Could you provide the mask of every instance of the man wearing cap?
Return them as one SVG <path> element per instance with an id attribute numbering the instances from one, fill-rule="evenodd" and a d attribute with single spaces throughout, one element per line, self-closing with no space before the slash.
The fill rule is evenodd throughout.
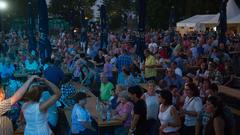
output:
<path id="1" fill-rule="evenodd" d="M 73 108 L 71 118 L 72 118 L 72 122 L 71 131 L 72 135 L 96 135 L 96 131 L 91 125 L 91 117 L 89 112 L 85 107 L 85 106 L 87 103 L 87 97 L 89 97 L 86 93 L 80 92 L 76 94 L 72 97 L 76 102 L 76 103 Z"/>

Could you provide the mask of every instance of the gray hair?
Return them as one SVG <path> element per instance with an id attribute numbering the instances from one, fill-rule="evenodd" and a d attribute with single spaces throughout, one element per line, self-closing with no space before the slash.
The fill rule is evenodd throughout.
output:
<path id="1" fill-rule="evenodd" d="M 120 92 L 118 96 L 121 98 L 123 98 L 127 100 L 129 100 L 128 93 L 128 91 L 123 91 L 121 92 Z"/>

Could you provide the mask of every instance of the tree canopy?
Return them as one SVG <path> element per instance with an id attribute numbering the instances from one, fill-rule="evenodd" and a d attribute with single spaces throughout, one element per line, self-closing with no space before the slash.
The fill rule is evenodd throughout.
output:
<path id="1" fill-rule="evenodd" d="M 69 21 L 71 25 L 75 26 L 79 26 L 80 24 L 80 10 L 81 8 L 84 10 L 85 14 L 88 18 L 91 18 L 92 16 L 92 12 L 91 8 L 92 6 L 95 2 L 95 0 L 51 0 L 50 3 L 49 7 L 49 11 L 50 15 L 56 16 L 64 19 L 67 21 Z"/>
<path id="2" fill-rule="evenodd" d="M 171 6 L 175 6 L 175 11 L 176 21 L 179 21 L 183 19 L 187 18 L 196 14 L 215 14 L 219 12 L 219 8 L 221 0 L 162 0 L 147 0 L 147 6 L 146 19 L 147 27 L 152 28 L 167 28 L 168 26 Z M 86 16 L 91 19 L 92 13 L 91 7 L 95 2 L 95 0 L 51 0 L 49 7 L 49 15 L 57 17 L 64 19 L 74 26 L 80 26 L 80 9 L 83 8 Z M 139 0 L 104 0 L 104 4 L 106 5 L 107 13 L 108 15 L 110 28 L 118 28 L 122 26 L 122 17 L 123 13 L 133 13 L 137 14 L 137 4 L 135 3 Z M 2 14 L 6 22 L 11 22 L 12 19 L 21 18 L 26 19 L 27 15 L 27 4 L 28 0 L 7 0 L 9 7 L 6 11 L 2 11 Z M 34 7 L 34 15 L 36 15 L 37 4 L 37 0 L 32 0 Z M 235 1 L 240 8 L 240 0 L 235 0 Z"/>

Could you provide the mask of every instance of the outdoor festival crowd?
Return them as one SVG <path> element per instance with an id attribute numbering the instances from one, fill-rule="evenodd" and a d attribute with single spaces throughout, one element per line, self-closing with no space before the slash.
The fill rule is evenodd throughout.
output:
<path id="1" fill-rule="evenodd" d="M 113 127 L 110 131 L 106 130 L 106 134 L 111 135 L 235 135 L 234 131 L 235 121 L 233 114 L 222 99 L 222 95 L 218 93 L 218 85 L 228 85 L 236 74 L 238 70 L 239 58 L 239 54 L 230 53 L 240 51 L 240 35 L 232 33 L 227 34 L 227 43 L 218 43 L 218 38 L 216 33 L 212 31 L 206 32 L 192 32 L 182 35 L 177 32 L 165 31 L 150 31 L 145 33 L 146 50 L 142 50 L 144 55 L 143 61 L 136 53 L 136 41 L 139 35 L 138 33 L 130 30 L 119 33 L 109 32 L 108 45 L 106 48 L 101 48 L 100 36 L 99 32 L 94 30 L 88 33 L 88 42 L 80 42 L 80 33 L 61 32 L 50 34 L 50 41 L 53 49 L 51 58 L 47 58 L 42 61 L 39 57 L 38 48 L 36 51 L 28 52 L 28 38 L 24 32 L 10 32 L 1 34 L 0 59 L 0 73 L 1 77 L 0 102 L 0 135 L 13 135 L 15 131 L 25 124 L 24 135 L 41 135 L 60 134 L 61 121 L 59 121 L 59 108 L 64 108 L 73 107 L 71 118 L 71 125 L 68 133 L 75 135 L 91 135 L 98 134 L 96 125 L 90 111 L 85 106 L 88 101 L 89 95 L 80 90 L 83 86 L 89 89 L 93 94 L 97 96 L 102 105 L 107 105 L 109 110 L 111 110 L 111 118 L 105 119 L 115 119 L 121 121 L 122 125 Z M 40 35 L 36 35 L 37 42 Z"/>

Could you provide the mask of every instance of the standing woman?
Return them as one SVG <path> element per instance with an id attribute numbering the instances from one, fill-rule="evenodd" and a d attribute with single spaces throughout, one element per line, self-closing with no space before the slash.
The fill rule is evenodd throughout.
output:
<path id="1" fill-rule="evenodd" d="M 38 78 L 37 76 L 33 76 L 27 80 L 21 88 L 19 88 L 17 92 L 11 97 L 7 99 L 5 99 L 5 95 L 4 91 L 2 87 L 0 89 L 0 135 L 13 135 L 13 127 L 11 122 L 4 114 L 11 109 L 11 106 L 15 104 L 15 103 L 21 99 L 27 90 L 30 84 L 34 79 Z"/>
<path id="2" fill-rule="evenodd" d="M 158 118 L 160 119 L 161 125 L 159 131 L 160 129 L 160 135 L 179 135 L 178 130 L 180 128 L 181 124 L 179 116 L 177 115 L 177 111 L 175 107 L 173 106 L 172 101 L 172 96 L 171 92 L 167 90 L 162 90 L 164 91 L 160 91 L 160 97 L 159 95 L 160 101 L 161 103 Z"/>
<path id="3" fill-rule="evenodd" d="M 227 122 L 226 117 L 224 114 L 224 106 L 220 98 L 215 96 L 212 96 L 207 99 L 205 110 L 208 113 L 210 113 L 210 118 L 206 126 L 206 130 L 205 135 L 231 135 L 231 128 Z"/>
<path id="4" fill-rule="evenodd" d="M 45 84 L 43 84 L 36 82 L 32 83 L 28 89 L 28 91 L 24 96 L 24 100 L 27 101 L 23 104 L 22 108 L 25 120 L 26 120 L 26 126 L 24 131 L 24 135 L 50 135 L 53 133 L 52 132 L 48 124 L 48 120 L 47 113 L 48 108 L 52 106 L 60 97 L 61 94 L 57 86 L 52 83 L 44 78 L 39 78 L 38 82 L 39 81 L 43 83 Z M 42 92 L 47 89 L 51 89 L 53 94 L 49 99 L 43 102 L 39 102 Z"/>
<path id="5" fill-rule="evenodd" d="M 158 96 L 155 91 L 155 84 L 154 80 L 150 80 L 149 82 L 148 80 L 148 85 L 147 92 L 143 94 L 142 99 L 145 100 L 147 107 L 147 118 L 148 128 L 148 132 L 147 130 L 148 135 L 156 135 L 158 131 L 157 129 L 158 125 L 158 118 L 159 104 L 159 100 Z"/>
<path id="6" fill-rule="evenodd" d="M 197 87 L 194 83 L 189 83 L 185 85 L 185 92 L 187 96 L 185 99 L 185 101 L 182 109 L 182 113 L 183 113 L 185 117 L 184 121 L 183 134 L 186 135 L 194 135 L 195 133 L 195 127 L 197 123 L 197 117 L 199 113 L 202 109 L 203 107 L 201 98 L 199 96 L 199 91 Z"/>

